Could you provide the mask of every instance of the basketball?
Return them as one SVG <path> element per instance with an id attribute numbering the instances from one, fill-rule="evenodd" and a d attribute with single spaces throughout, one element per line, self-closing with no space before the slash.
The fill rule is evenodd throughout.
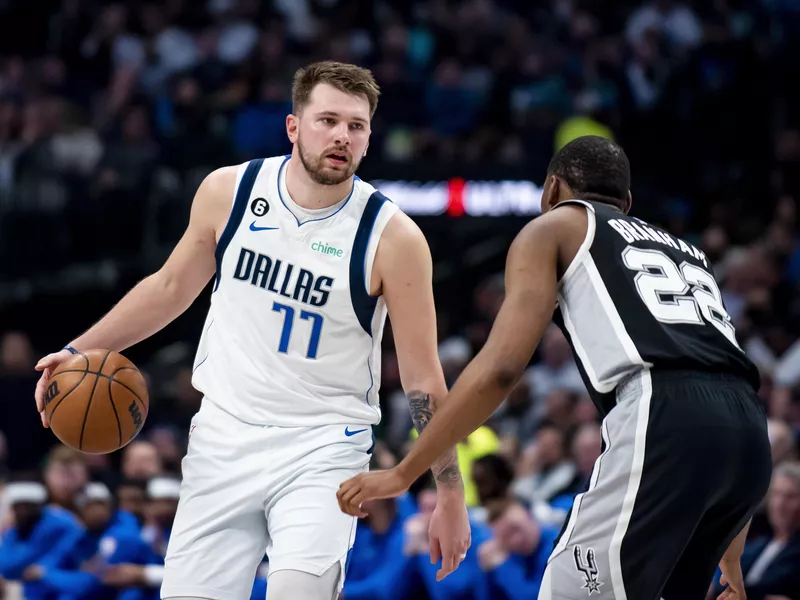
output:
<path id="1" fill-rule="evenodd" d="M 117 352 L 97 349 L 77 354 L 63 363 L 51 374 L 45 394 L 45 412 L 53 432 L 60 441 L 70 447 L 89 454 L 105 454 L 120 449 L 130 442 L 141 430 L 149 410 L 149 397 L 143 376 L 133 363 Z"/>

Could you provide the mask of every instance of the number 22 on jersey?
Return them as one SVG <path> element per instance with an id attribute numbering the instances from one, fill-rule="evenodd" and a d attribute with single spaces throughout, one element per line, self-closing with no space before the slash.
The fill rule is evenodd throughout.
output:
<path id="1" fill-rule="evenodd" d="M 662 251 L 628 246 L 622 253 L 623 262 L 628 268 L 638 272 L 633 281 L 641 298 L 654 317 L 660 322 L 674 324 L 712 325 L 739 349 L 731 319 L 723 305 L 720 290 L 713 276 L 702 268 L 687 262 L 678 265 Z"/>

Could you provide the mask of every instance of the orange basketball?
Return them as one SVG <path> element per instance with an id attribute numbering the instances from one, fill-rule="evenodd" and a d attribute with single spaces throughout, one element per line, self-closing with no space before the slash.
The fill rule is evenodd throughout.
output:
<path id="1" fill-rule="evenodd" d="M 117 352 L 96 349 L 75 355 L 63 363 L 51 374 L 45 394 L 45 412 L 53 432 L 65 445 L 89 454 L 105 454 L 120 449 L 130 442 L 141 430 L 149 410 L 149 396 L 143 376 L 133 363 Z"/>

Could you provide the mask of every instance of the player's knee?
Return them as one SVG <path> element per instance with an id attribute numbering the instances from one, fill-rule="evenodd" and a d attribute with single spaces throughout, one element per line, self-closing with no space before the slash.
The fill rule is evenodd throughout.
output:
<path id="1" fill-rule="evenodd" d="M 161 600 L 210 600 L 212 599 L 197 597 L 175 597 L 171 596 L 169 597 L 165 597 Z"/>
<path id="2" fill-rule="evenodd" d="M 283 570 L 272 573 L 268 579 L 266 600 L 337 600 L 339 589 L 339 581 L 341 574 L 341 566 L 337 563 L 320 576 L 293 570 Z"/>

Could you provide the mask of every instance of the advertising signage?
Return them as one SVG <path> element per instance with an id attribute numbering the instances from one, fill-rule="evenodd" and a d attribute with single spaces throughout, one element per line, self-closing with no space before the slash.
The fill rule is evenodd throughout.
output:
<path id="1" fill-rule="evenodd" d="M 525 216 L 540 214 L 541 187 L 530 181 L 518 180 L 494 181 L 469 180 L 454 178 L 446 181 L 420 182 L 416 181 L 374 180 L 369 182 L 390 199 L 409 215 L 422 216 L 448 215 L 453 217 L 470 216 Z"/>

